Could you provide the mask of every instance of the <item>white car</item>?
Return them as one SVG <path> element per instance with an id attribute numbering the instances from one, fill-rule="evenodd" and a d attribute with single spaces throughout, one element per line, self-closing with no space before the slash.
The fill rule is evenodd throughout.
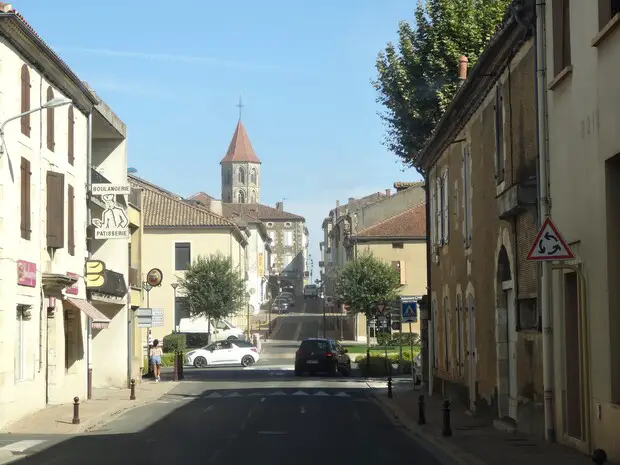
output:
<path id="1" fill-rule="evenodd" d="M 240 365 L 245 367 L 250 366 L 259 361 L 260 356 L 256 347 L 247 341 L 237 340 L 225 340 L 215 342 L 199 349 L 192 350 L 185 355 L 185 365 L 193 366 L 197 368 L 203 368 L 209 366 Z"/>

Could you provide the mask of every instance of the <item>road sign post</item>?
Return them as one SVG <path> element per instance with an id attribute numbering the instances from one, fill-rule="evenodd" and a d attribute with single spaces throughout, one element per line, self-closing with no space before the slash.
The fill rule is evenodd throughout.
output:
<path id="1" fill-rule="evenodd" d="M 409 323 L 409 330 L 411 362 L 411 369 L 412 383 L 415 388 L 415 371 L 414 366 L 413 343 L 413 336 L 412 323 L 418 321 L 418 299 L 412 300 L 413 299 L 401 300 L 401 312 L 402 322 L 406 322 Z"/>
<path id="2" fill-rule="evenodd" d="M 550 218 L 546 218 L 531 247 L 527 257 L 527 261 L 561 261 L 574 259 L 574 255 L 566 242 Z"/>

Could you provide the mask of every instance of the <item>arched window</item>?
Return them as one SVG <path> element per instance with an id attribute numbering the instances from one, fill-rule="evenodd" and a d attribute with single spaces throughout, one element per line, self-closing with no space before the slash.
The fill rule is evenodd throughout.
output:
<path id="1" fill-rule="evenodd" d="M 232 184 L 232 172 L 231 168 L 228 168 L 226 172 L 226 183 L 228 184 Z"/>
<path id="2" fill-rule="evenodd" d="M 74 117 L 74 113 L 73 106 L 70 106 L 68 110 L 68 149 L 67 147 L 68 155 L 68 163 L 73 166 L 74 163 L 74 123 L 75 125 Z"/>
<path id="3" fill-rule="evenodd" d="M 244 168 L 243 167 L 239 167 L 238 170 L 238 182 L 241 184 L 245 184 L 246 182 L 246 173 Z"/>
<path id="4" fill-rule="evenodd" d="M 252 190 L 250 194 L 250 203 L 254 204 L 257 203 L 256 200 L 256 191 Z"/>
<path id="5" fill-rule="evenodd" d="M 54 108 L 47 108 L 47 150 L 54 151 L 55 142 L 54 137 L 55 133 Z M 53 88 L 50 85 L 47 89 L 47 100 L 48 102 L 54 98 Z"/>
<path id="6" fill-rule="evenodd" d="M 238 197 L 238 203 L 245 203 L 246 198 L 245 196 L 245 192 L 241 190 L 239 190 L 237 195 Z"/>
<path id="7" fill-rule="evenodd" d="M 30 110 L 30 91 L 31 89 L 29 71 L 28 67 L 25 63 L 21 69 L 21 113 L 24 113 Z M 21 117 L 21 131 L 25 136 L 30 137 L 30 114 Z"/>
<path id="8" fill-rule="evenodd" d="M 255 185 L 257 184 L 257 172 L 256 168 L 252 168 L 250 172 L 250 182 Z"/>

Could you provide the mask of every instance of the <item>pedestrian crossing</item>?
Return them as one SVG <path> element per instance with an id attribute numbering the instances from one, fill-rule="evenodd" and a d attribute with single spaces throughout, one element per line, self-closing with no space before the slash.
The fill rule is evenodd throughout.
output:
<path id="1" fill-rule="evenodd" d="M 367 395 L 360 390 L 356 392 L 352 391 L 306 390 L 292 390 L 254 391 L 250 390 L 230 391 L 209 391 L 200 396 L 201 399 L 227 399 L 257 397 L 263 398 L 292 396 L 295 397 L 321 397 L 344 398 L 350 398 L 357 401 L 368 402 Z M 173 395 L 169 395 L 155 402 L 163 404 L 173 404 L 186 403 L 198 399 L 194 398 L 177 397 Z"/>

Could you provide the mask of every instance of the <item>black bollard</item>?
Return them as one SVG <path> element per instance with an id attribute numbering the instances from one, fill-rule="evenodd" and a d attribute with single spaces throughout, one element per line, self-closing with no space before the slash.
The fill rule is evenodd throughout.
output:
<path id="1" fill-rule="evenodd" d="M 388 390 L 387 392 L 388 398 L 392 398 L 393 397 L 392 384 L 392 378 L 390 377 L 388 377 L 387 382 L 387 386 Z"/>
<path id="2" fill-rule="evenodd" d="M 135 379 L 131 379 L 130 384 L 130 400 L 136 400 L 135 387 L 136 382 Z"/>
<path id="3" fill-rule="evenodd" d="M 420 425 L 424 425 L 426 424 L 425 413 L 425 404 L 424 395 L 420 395 L 418 398 L 418 405 L 419 409 L 418 416 L 418 424 Z"/>
<path id="4" fill-rule="evenodd" d="M 178 381 L 178 354 L 176 351 L 173 360 L 173 368 L 172 381 Z"/>
<path id="5" fill-rule="evenodd" d="M 79 411 L 79 399 L 76 395 L 76 397 L 74 397 L 73 414 L 72 424 L 80 424 Z"/>
<path id="6" fill-rule="evenodd" d="M 594 450 L 591 457 L 593 462 L 597 465 L 603 465 L 607 462 L 608 458 L 606 453 L 604 450 L 600 449 L 595 449 L 597 450 Z"/>
<path id="7" fill-rule="evenodd" d="M 183 352 L 180 352 L 179 357 L 179 370 L 178 376 L 179 380 L 183 380 L 184 378 L 184 356 Z"/>
<path id="8" fill-rule="evenodd" d="M 450 405 L 451 405 L 450 401 L 446 399 L 442 402 L 443 417 L 442 436 L 447 437 L 452 436 L 452 432 L 450 422 Z"/>

